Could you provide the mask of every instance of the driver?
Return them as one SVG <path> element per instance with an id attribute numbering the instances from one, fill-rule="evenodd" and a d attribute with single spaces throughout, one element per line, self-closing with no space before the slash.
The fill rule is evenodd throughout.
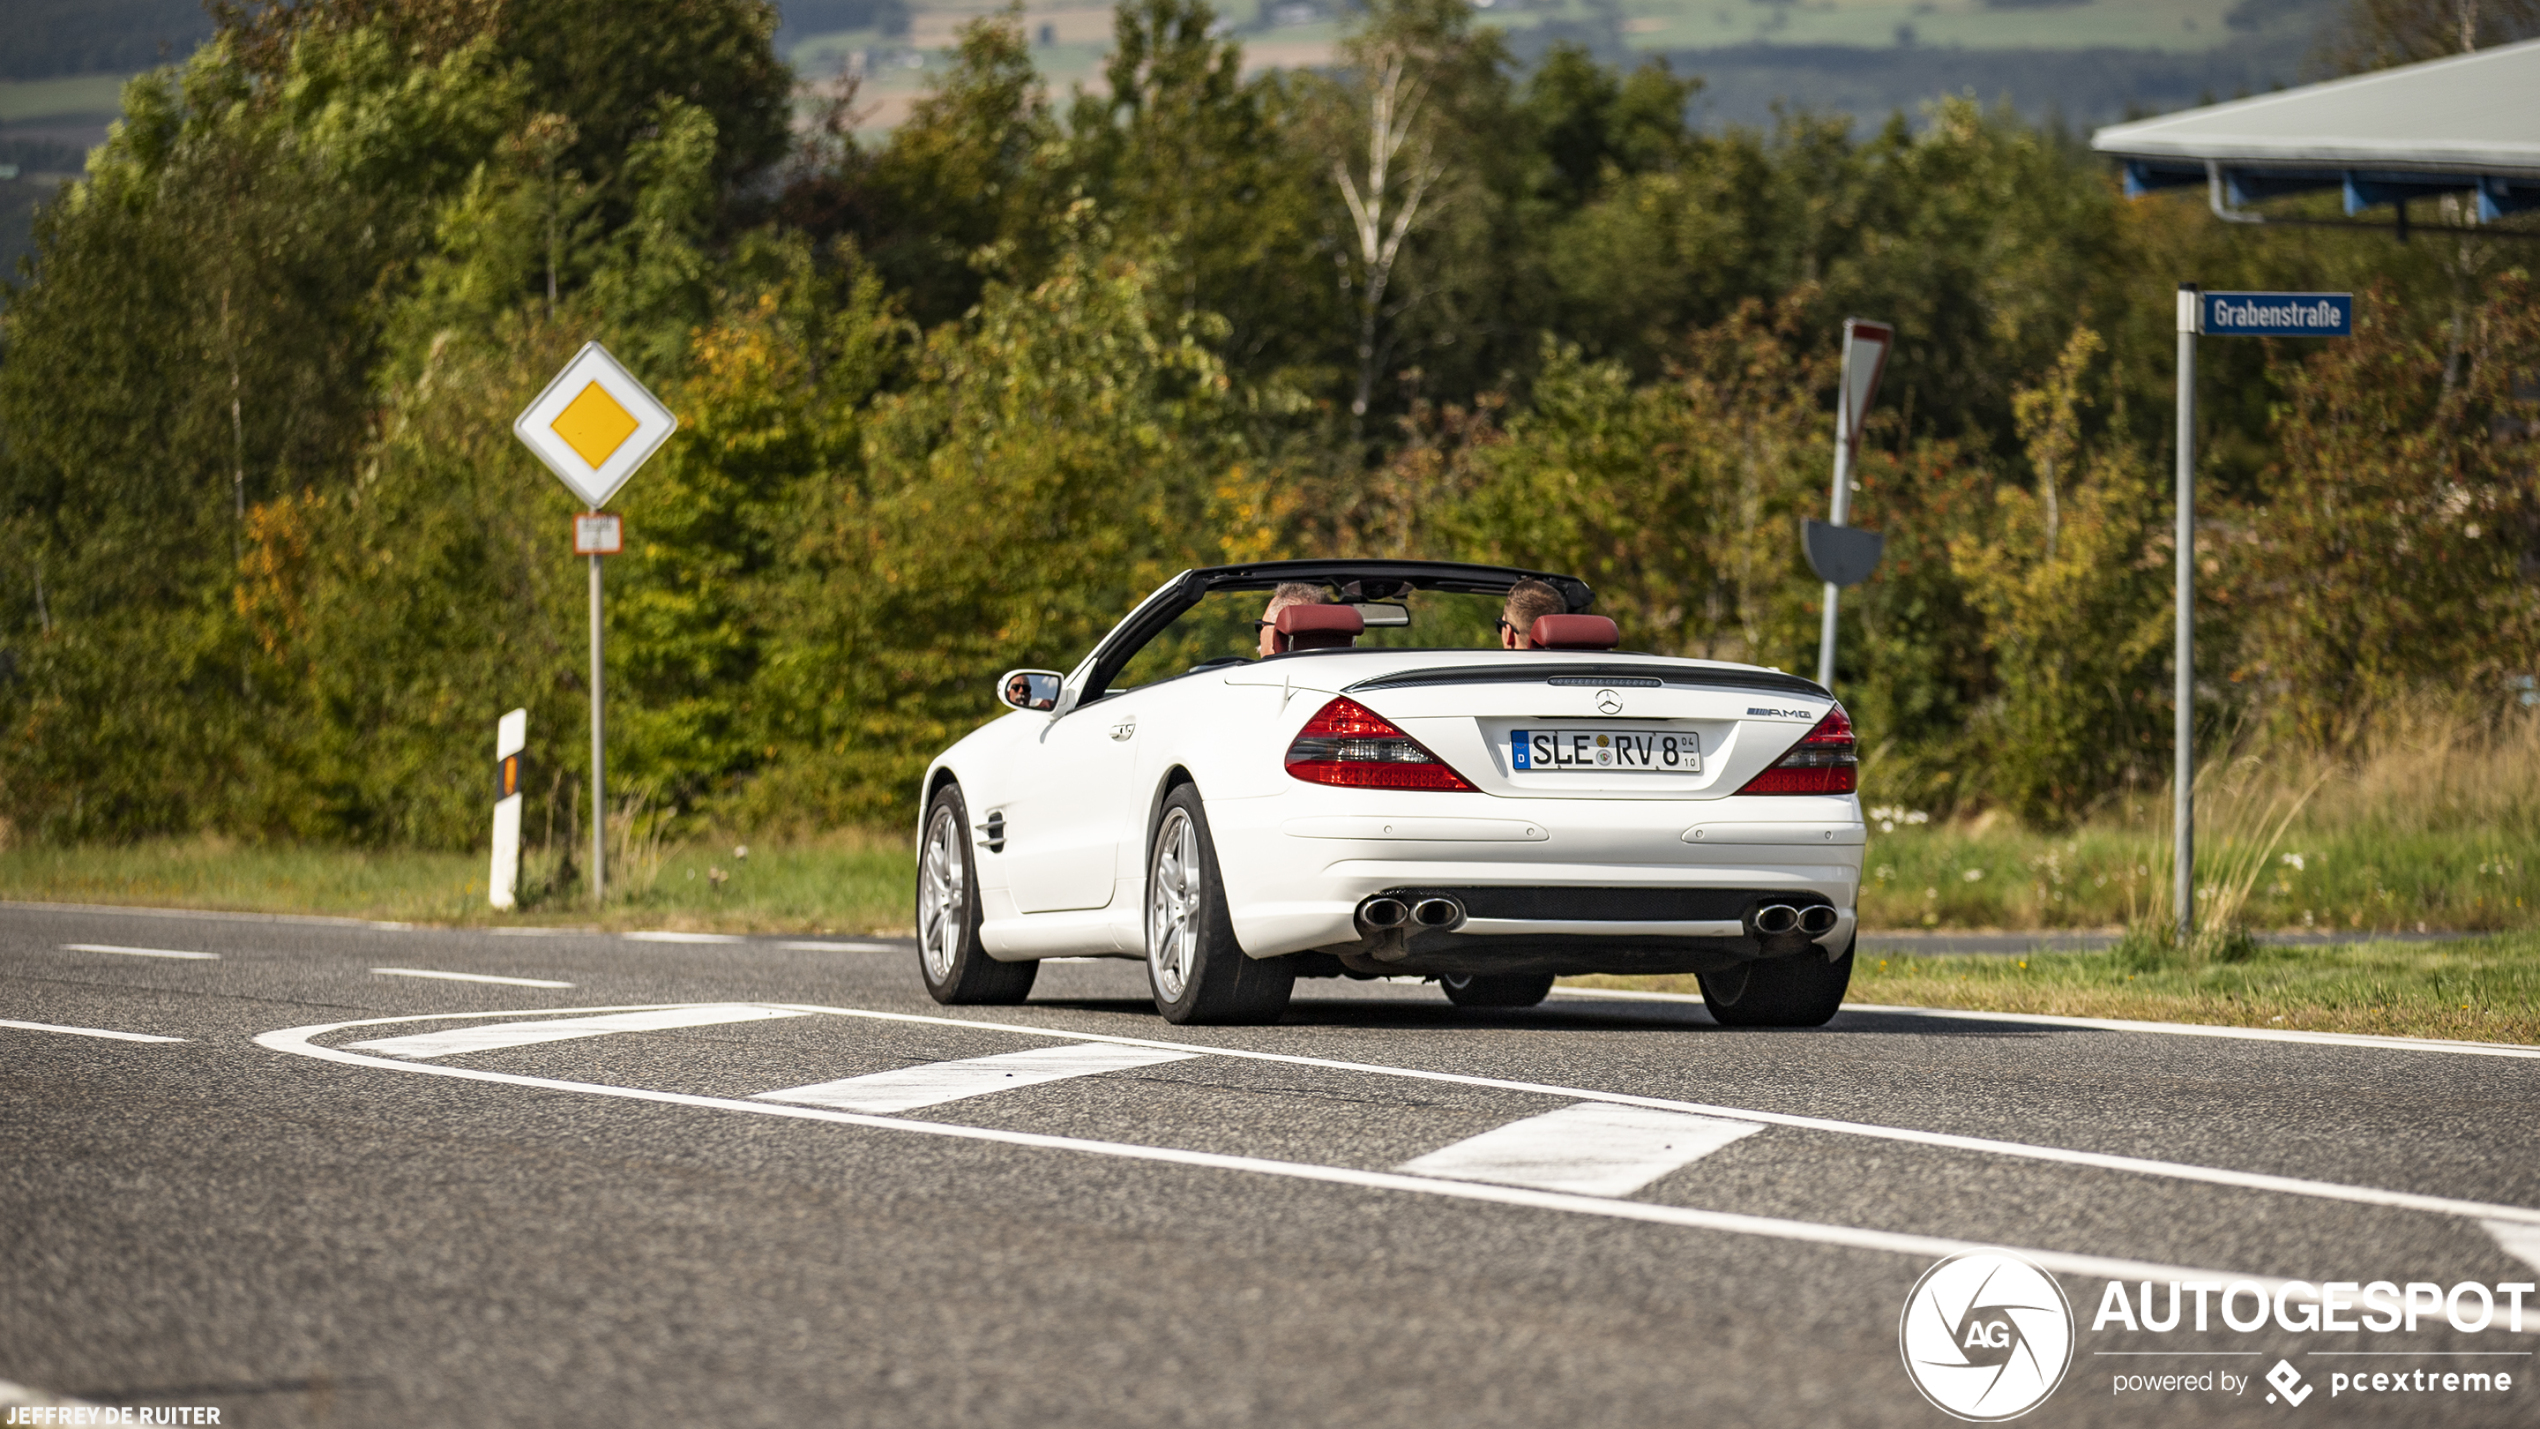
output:
<path id="1" fill-rule="evenodd" d="M 1566 600 L 1555 586 L 1541 579 L 1527 578 L 1519 581 L 1511 588 L 1498 624 L 1498 636 L 1501 649 L 1525 650 L 1534 648 L 1529 634 L 1536 619 L 1543 615 L 1562 614 L 1567 610 Z"/>
<path id="2" fill-rule="evenodd" d="M 1264 658 L 1286 652 L 1286 638 L 1277 631 L 1274 623 L 1282 610 L 1294 605 L 1317 605 L 1326 603 L 1324 592 L 1316 585 L 1291 581 L 1276 587 L 1264 609 L 1262 618 L 1256 625 L 1258 654 Z"/>

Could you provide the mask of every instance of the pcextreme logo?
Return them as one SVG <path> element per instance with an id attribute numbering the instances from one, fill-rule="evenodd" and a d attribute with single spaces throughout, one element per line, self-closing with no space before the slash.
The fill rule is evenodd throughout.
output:
<path id="1" fill-rule="evenodd" d="M 1974 1423 L 2016 1419 L 2049 1398 L 2071 1366 L 2075 1339 L 2074 1315 L 2058 1283 L 2046 1270 L 2019 1256 L 2001 1251 L 1972 1251 L 1945 1259 L 1926 1272 L 1909 1295 L 1900 1323 L 1900 1348 L 1909 1378 L 1928 1401 L 1951 1416 Z"/>

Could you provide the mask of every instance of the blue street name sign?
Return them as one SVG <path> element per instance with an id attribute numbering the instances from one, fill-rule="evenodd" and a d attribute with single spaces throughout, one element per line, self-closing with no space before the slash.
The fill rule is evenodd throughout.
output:
<path id="1" fill-rule="evenodd" d="M 2308 337 L 2347 336 L 2352 334 L 2353 294 L 2349 293 L 2210 292 L 2202 294 L 2201 332 L 2206 335 L 2283 336 Z"/>

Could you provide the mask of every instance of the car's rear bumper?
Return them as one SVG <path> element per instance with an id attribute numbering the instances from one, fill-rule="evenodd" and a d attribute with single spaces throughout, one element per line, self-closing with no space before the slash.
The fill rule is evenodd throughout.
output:
<path id="1" fill-rule="evenodd" d="M 1717 895 L 1684 903 L 1675 916 L 1651 917 L 1646 899 L 1611 900 L 1636 906 L 1600 909 L 1572 897 L 1552 917 L 1479 909 L 1455 930 L 1418 929 L 1386 945 L 1384 964 L 1402 972 L 1706 970 L 1814 947 L 1834 954 L 1851 941 L 1864 842 L 1857 801 L 1847 797 L 1691 801 L 1503 800 L 1483 795 L 1418 795 L 1316 790 L 1312 796 L 1211 801 L 1210 819 L 1238 941 L 1255 958 L 1312 950 L 1369 955 L 1370 933 L 1358 923 L 1359 906 L 1371 896 L 1404 889 L 1689 890 Z M 1777 897 L 1833 906 L 1834 927 L 1814 938 L 1758 938 L 1744 916 L 1755 900 Z"/>

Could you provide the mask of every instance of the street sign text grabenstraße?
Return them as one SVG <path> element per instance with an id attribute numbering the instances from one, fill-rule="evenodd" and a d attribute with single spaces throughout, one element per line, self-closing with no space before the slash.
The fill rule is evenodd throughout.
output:
<path id="1" fill-rule="evenodd" d="M 2326 337 L 2352 334 L 2353 296 L 2349 293 L 2208 292 L 2202 294 L 2199 332 L 2208 336 Z"/>

